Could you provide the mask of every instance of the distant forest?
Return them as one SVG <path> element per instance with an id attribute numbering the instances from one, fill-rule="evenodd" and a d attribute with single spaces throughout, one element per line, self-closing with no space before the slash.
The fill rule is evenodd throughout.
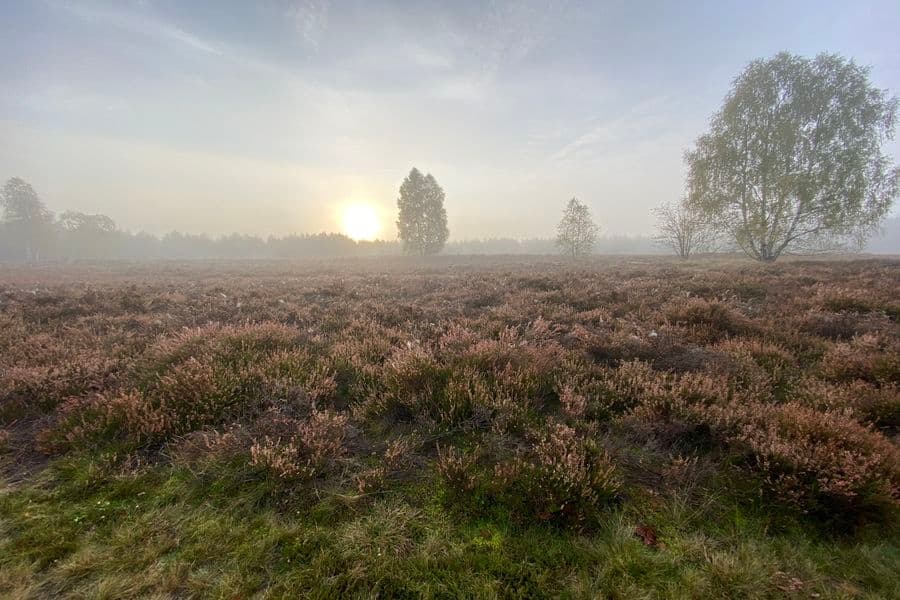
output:
<path id="1" fill-rule="evenodd" d="M 58 228 L 43 240 L 41 260 L 111 260 L 300 258 L 351 257 L 402 255 L 402 248 L 399 241 L 356 241 L 339 233 L 300 234 L 264 237 L 234 234 L 217 237 L 173 232 L 160 236 L 143 233 L 132 233 L 116 229 L 111 230 L 75 231 Z M 495 238 L 491 239 L 449 241 L 443 250 L 443 254 L 558 254 L 554 239 L 529 239 Z M 666 254 L 667 250 L 655 244 L 650 237 L 611 236 L 597 240 L 594 251 L 600 254 Z M 21 246 L 14 242 L 13 236 L 0 236 L 0 261 L 18 261 L 23 259 Z"/>
<path id="2" fill-rule="evenodd" d="M 50 211 L 27 182 L 13 177 L 2 189 L 3 216 L 0 220 L 0 262 L 58 260 L 243 259 L 389 256 L 404 254 L 404 247 L 399 240 L 357 241 L 340 233 L 298 234 L 265 237 L 237 234 L 214 237 L 203 235 L 172 232 L 159 236 L 142 232 L 134 233 L 120 229 L 109 216 L 68 211 L 57 215 Z M 500 238 L 448 241 L 441 252 L 452 255 L 505 254 L 559 254 L 558 240 L 548 238 L 518 239 Z M 593 238 L 587 251 L 596 254 L 670 254 L 665 238 L 644 236 L 608 235 Z M 900 216 L 884 220 L 879 233 L 869 239 L 864 251 L 885 254 L 900 254 Z M 728 251 L 727 244 L 717 248 Z"/>
<path id="3" fill-rule="evenodd" d="M 356 241 L 340 233 L 299 234 L 263 237 L 237 234 L 214 237 L 176 232 L 158 236 L 142 232 L 134 233 L 111 227 L 104 228 L 83 226 L 76 228 L 57 226 L 43 231 L 40 260 L 148 260 L 171 259 L 236 259 L 358 257 L 401 255 L 403 251 L 399 241 Z M 484 239 L 448 241 L 442 253 L 452 255 L 483 254 L 558 254 L 554 239 L 539 239 L 490 238 Z M 659 245 L 649 236 L 611 235 L 597 238 L 593 254 L 670 254 L 669 250 Z M 882 254 L 900 254 L 900 216 L 885 220 L 881 234 L 871 238 L 863 251 Z M 10 235 L 10 222 L 0 229 L 0 262 L 22 261 L 22 248 L 15 235 Z"/>

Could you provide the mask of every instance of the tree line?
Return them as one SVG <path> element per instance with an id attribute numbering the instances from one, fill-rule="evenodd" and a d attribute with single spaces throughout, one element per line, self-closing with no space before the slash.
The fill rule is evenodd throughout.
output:
<path id="1" fill-rule="evenodd" d="M 14 212 L 5 208 L 0 224 L 0 261 L 19 262 L 46 260 L 98 260 L 294 258 L 390 256 L 404 254 L 402 240 L 357 241 L 338 233 L 298 234 L 262 237 L 254 235 L 234 234 L 215 237 L 174 231 L 160 236 L 142 232 L 134 233 L 120 229 L 110 217 L 100 214 L 88 214 L 70 211 L 54 215 L 27 182 L 13 177 L 0 191 L 0 197 L 13 199 L 9 205 L 17 207 Z M 446 254 L 456 255 L 479 254 L 549 254 L 555 251 L 554 239 L 545 238 L 515 239 L 511 237 L 447 241 L 442 250 Z M 611 236 L 597 240 L 597 250 L 607 253 L 650 253 L 656 250 L 650 237 L 643 236 Z"/>
<path id="2" fill-rule="evenodd" d="M 900 189 L 900 171 L 883 152 L 884 143 L 893 138 L 899 100 L 872 85 L 868 69 L 837 55 L 823 53 L 811 59 L 783 52 L 770 59 L 753 60 L 735 79 L 719 110 L 712 116 L 708 130 L 683 157 L 688 170 L 683 197 L 676 203 L 664 203 L 653 211 L 658 219 L 656 242 L 685 259 L 701 251 L 738 250 L 759 261 L 772 262 L 785 253 L 817 253 L 861 247 L 887 217 Z M 400 253 L 429 256 L 445 250 L 449 237 L 444 191 L 433 176 L 413 168 L 399 187 L 397 222 L 398 241 L 357 242 L 340 234 L 299 235 L 266 238 L 235 235 L 214 239 L 175 233 L 161 237 L 121 232 L 109 217 L 68 211 L 55 218 L 28 183 L 18 178 L 9 179 L 0 194 L 3 215 L 0 224 L 0 258 L 31 261 L 54 257 L 104 258 L 358 256 Z M 557 251 L 574 258 L 595 252 L 600 231 L 587 204 L 574 197 L 566 203 L 554 242 Z"/>

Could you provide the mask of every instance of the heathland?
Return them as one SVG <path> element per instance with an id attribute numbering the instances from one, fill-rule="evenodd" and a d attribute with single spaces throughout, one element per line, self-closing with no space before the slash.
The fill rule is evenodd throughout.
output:
<path id="1" fill-rule="evenodd" d="M 279 597 L 900 598 L 898 523 L 900 496 L 900 260 L 790 260 L 768 265 L 730 259 L 670 260 L 655 258 L 586 259 L 582 262 L 530 257 L 438 258 L 305 262 L 213 262 L 2 266 L 0 275 L 0 595 L 6 597 Z"/>

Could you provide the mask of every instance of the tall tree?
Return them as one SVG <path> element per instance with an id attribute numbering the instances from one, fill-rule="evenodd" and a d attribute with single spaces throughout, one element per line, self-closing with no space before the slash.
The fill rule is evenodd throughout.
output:
<path id="1" fill-rule="evenodd" d="M 0 191 L 0 205 L 3 209 L 2 223 L 7 237 L 11 240 L 13 245 L 19 248 L 25 260 L 30 261 L 40 259 L 42 251 L 47 249 L 53 233 L 53 216 L 46 206 L 29 183 L 17 177 L 8 180 Z"/>
<path id="2" fill-rule="evenodd" d="M 677 203 L 665 203 L 652 211 L 657 218 L 657 233 L 653 240 L 658 244 L 670 248 L 681 258 L 688 259 L 693 253 L 711 249 L 716 236 L 715 231 L 711 228 L 702 214 L 683 199 Z"/>
<path id="3" fill-rule="evenodd" d="M 440 253 L 449 236 L 446 213 L 444 206 L 444 192 L 431 174 L 424 175 L 414 167 L 400 186 L 400 194 L 397 202 L 399 211 L 397 223 L 399 237 L 403 244 L 404 251 L 411 254 L 428 255 Z"/>
<path id="4" fill-rule="evenodd" d="M 869 70 L 834 54 L 820 54 L 814 60 L 782 52 L 771 59 L 754 61 L 737 77 L 720 110 L 712 118 L 709 132 L 698 138 L 695 148 L 687 153 L 689 201 L 753 258 L 770 262 L 786 251 L 810 252 L 865 239 L 887 214 L 897 193 L 900 176 L 881 149 L 886 138 L 891 140 L 899 102 L 869 83 Z"/>
<path id="5" fill-rule="evenodd" d="M 572 257 L 584 256 L 590 253 L 596 241 L 599 228 L 593 221 L 588 206 L 581 202 L 576 198 L 571 198 L 564 211 L 563 217 L 557 227 L 556 246 L 565 254 Z"/>

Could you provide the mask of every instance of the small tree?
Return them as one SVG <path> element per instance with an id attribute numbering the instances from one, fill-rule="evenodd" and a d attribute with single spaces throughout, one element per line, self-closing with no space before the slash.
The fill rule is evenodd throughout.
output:
<path id="1" fill-rule="evenodd" d="M 762 261 L 773 261 L 785 251 L 810 252 L 864 240 L 886 216 L 897 193 L 900 175 L 881 150 L 883 141 L 892 137 L 899 102 L 871 84 L 868 70 L 838 56 L 824 53 L 812 60 L 782 52 L 769 60 L 755 60 L 737 77 L 719 112 L 714 115 L 709 132 L 697 139 L 696 147 L 687 154 L 689 201 L 748 255 Z"/>
<path id="2" fill-rule="evenodd" d="M 557 228 L 556 246 L 565 254 L 572 257 L 584 256 L 590 253 L 596 241 L 599 228 L 593 221 L 588 207 L 576 198 L 571 198 L 564 211 L 564 215 Z"/>
<path id="3" fill-rule="evenodd" d="M 59 226 L 63 250 L 69 258 L 99 258 L 108 257 L 113 252 L 117 238 L 117 231 L 115 223 L 110 217 L 100 214 L 88 214 L 72 211 L 66 211 L 59 215 L 57 222 Z"/>
<path id="4" fill-rule="evenodd" d="M 666 203 L 653 210 L 657 220 L 657 235 L 653 238 L 656 243 L 671 248 L 680 258 L 687 259 L 694 253 L 710 249 L 716 237 L 715 232 L 705 220 L 702 214 L 684 200 L 675 204 Z"/>
<path id="5" fill-rule="evenodd" d="M 15 177 L 8 180 L 0 191 L 0 205 L 3 209 L 2 223 L 13 245 L 21 249 L 26 261 L 39 260 L 43 249 L 47 248 L 53 233 L 53 215 L 46 207 L 30 184 L 19 178 Z"/>
<path id="6" fill-rule="evenodd" d="M 430 255 L 440 253 L 449 236 L 446 213 L 444 206 L 444 192 L 431 174 L 424 175 L 414 167 L 400 186 L 400 194 L 397 202 L 399 211 L 397 223 L 399 237 L 403 245 L 404 252 L 421 255 Z"/>

